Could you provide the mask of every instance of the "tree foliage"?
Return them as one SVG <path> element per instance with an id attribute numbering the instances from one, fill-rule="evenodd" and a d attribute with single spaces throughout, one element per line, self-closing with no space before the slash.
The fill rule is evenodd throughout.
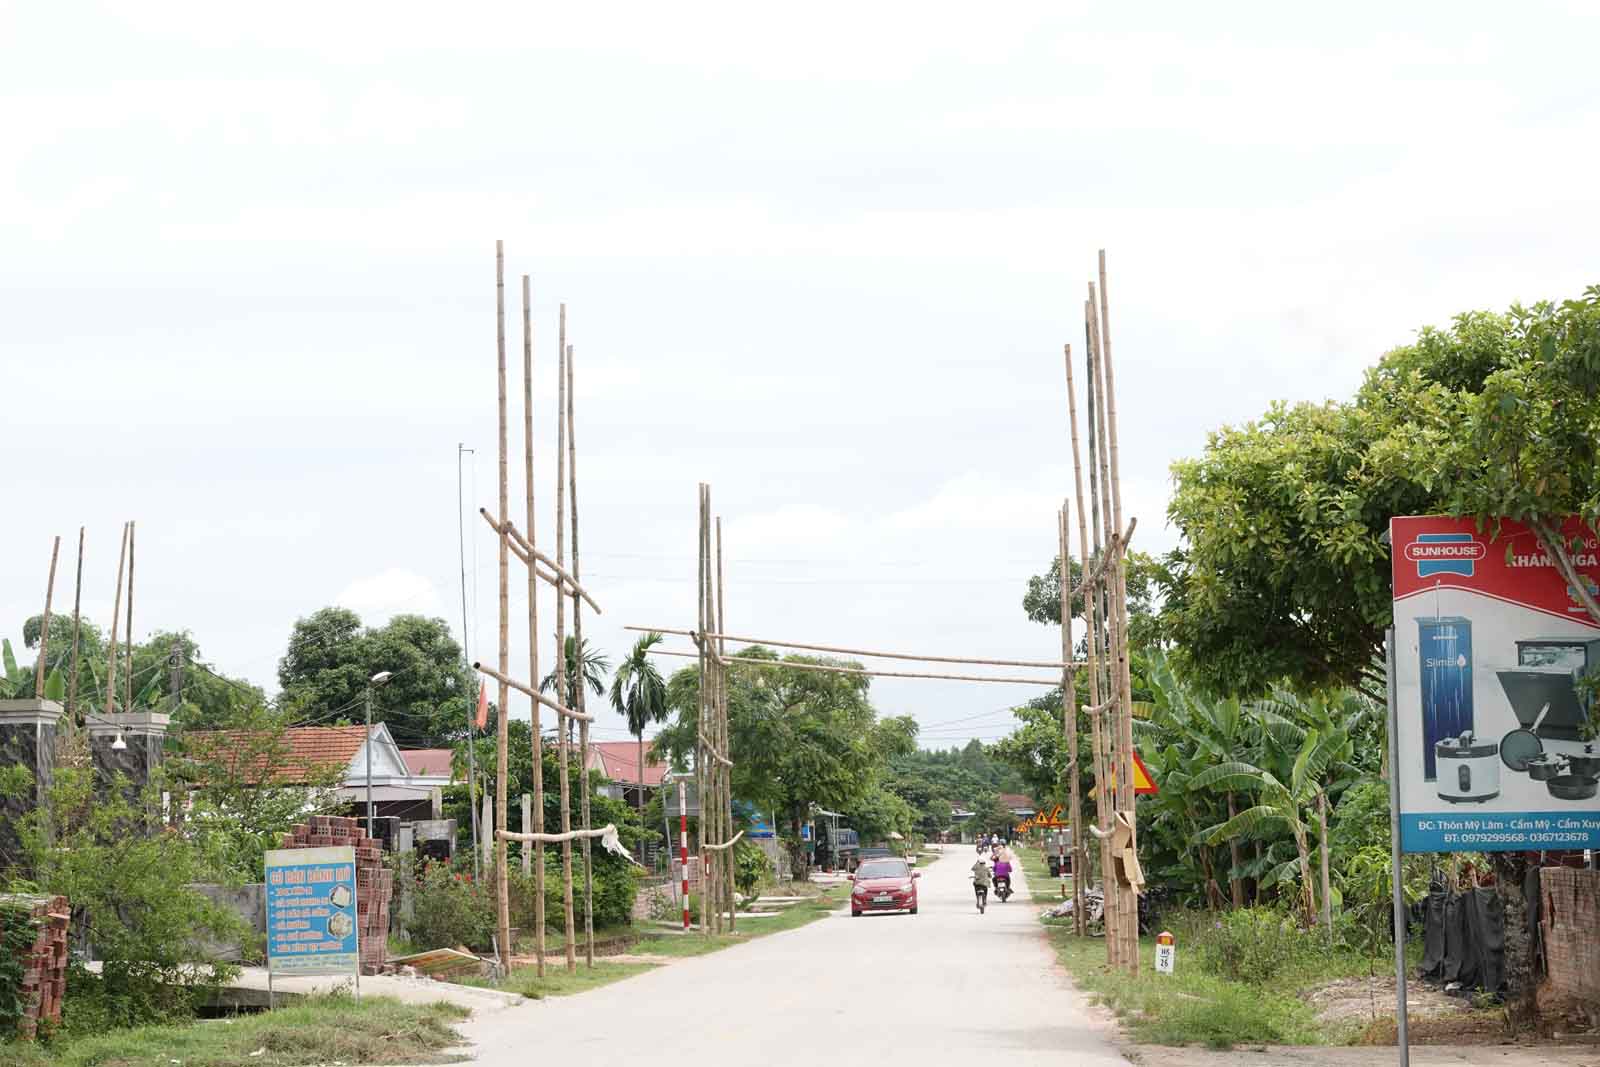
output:
<path id="1" fill-rule="evenodd" d="M 1502 516 L 1528 523 L 1571 583 L 1571 550 L 1559 531 L 1567 515 L 1580 516 L 1591 538 L 1600 524 L 1600 468 L 1595 457 L 1600 426 L 1600 289 L 1591 288 L 1577 300 L 1513 308 L 1505 315 L 1476 312 L 1458 316 L 1449 329 L 1423 329 L 1415 342 L 1385 354 L 1352 400 L 1343 403 L 1274 405 L 1261 420 L 1213 432 L 1201 457 L 1176 463 L 1169 516 L 1184 542 L 1167 560 L 1159 627 L 1194 682 L 1243 697 L 1285 680 L 1306 689 L 1353 685 L 1381 698 L 1375 661 L 1391 616 L 1388 547 L 1380 541 L 1394 515 L 1441 513 L 1476 518 L 1486 527 Z M 1600 609 L 1582 582 L 1574 592 L 1598 620 Z"/>
<path id="2" fill-rule="evenodd" d="M 374 720 L 386 722 L 397 743 L 408 748 L 445 745 L 464 733 L 475 687 L 459 646 L 444 619 L 399 614 L 382 627 L 364 627 L 357 613 L 341 607 L 325 607 L 295 622 L 287 650 L 279 665 L 280 703 L 302 721 L 320 724 L 361 721 L 368 680 L 379 671 L 392 672 L 391 681 L 374 691 Z"/>

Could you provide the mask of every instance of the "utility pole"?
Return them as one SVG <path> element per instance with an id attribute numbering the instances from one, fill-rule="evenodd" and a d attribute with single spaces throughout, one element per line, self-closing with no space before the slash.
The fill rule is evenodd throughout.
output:
<path id="1" fill-rule="evenodd" d="M 373 688 L 369 681 L 365 695 L 365 722 L 366 728 L 365 751 L 366 803 L 366 833 L 369 839 L 374 836 L 374 809 L 372 789 L 372 746 L 371 741 L 372 727 Z"/>

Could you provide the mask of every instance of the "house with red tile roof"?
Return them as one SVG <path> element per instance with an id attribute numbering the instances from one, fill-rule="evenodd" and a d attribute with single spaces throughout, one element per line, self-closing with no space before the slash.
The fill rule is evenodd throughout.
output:
<path id="1" fill-rule="evenodd" d="M 665 775 L 671 771 L 667 764 L 650 760 L 651 744 L 646 741 L 642 784 L 640 780 L 638 743 L 634 741 L 590 742 L 589 769 L 599 771 L 611 781 L 601 789 L 612 798 L 624 800 L 631 806 L 638 805 L 641 788 L 647 803 L 652 793 L 662 785 Z"/>
<path id="2" fill-rule="evenodd" d="M 285 731 L 282 746 L 250 744 L 244 731 L 188 731 L 184 743 L 210 760 L 225 762 L 237 757 L 232 769 L 246 782 L 282 786 L 314 784 L 335 777 L 337 799 L 363 809 L 368 795 L 367 754 L 370 747 L 372 768 L 370 786 L 376 815 L 394 815 L 406 820 L 432 818 L 434 790 L 452 784 L 449 749 L 402 751 L 383 722 L 372 726 L 370 746 L 365 726 L 296 726 Z"/>

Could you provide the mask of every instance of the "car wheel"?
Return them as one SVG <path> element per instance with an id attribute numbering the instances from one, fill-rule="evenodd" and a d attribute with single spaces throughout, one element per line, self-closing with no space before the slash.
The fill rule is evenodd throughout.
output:
<path id="1" fill-rule="evenodd" d="M 908 910 L 911 915 L 918 915 L 918 907 L 914 905 Z"/>
<path id="2" fill-rule="evenodd" d="M 852 917 L 859 917 L 863 914 L 861 911 L 856 909 L 852 909 L 851 914 Z"/>

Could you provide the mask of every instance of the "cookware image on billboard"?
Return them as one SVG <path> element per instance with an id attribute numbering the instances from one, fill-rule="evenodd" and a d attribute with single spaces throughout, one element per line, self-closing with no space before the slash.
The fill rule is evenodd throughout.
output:
<path id="1" fill-rule="evenodd" d="M 1470 518 L 1398 517 L 1392 520 L 1397 734 L 1393 757 L 1399 783 L 1402 847 L 1406 852 L 1544 850 L 1600 847 L 1600 706 L 1600 623 L 1591 617 L 1528 528 L 1508 520 L 1484 534 Z M 1600 589 L 1600 547 L 1577 519 L 1564 526 L 1576 567 L 1591 592 Z"/>

